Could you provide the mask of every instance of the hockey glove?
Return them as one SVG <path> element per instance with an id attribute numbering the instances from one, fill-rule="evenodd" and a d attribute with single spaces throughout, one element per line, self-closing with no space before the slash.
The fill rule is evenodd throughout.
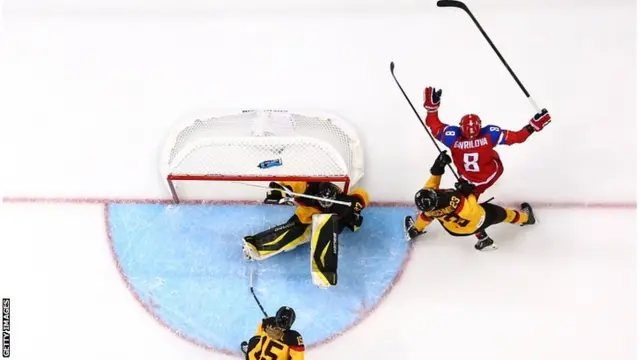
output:
<path id="1" fill-rule="evenodd" d="M 351 217 L 349 221 L 346 225 L 352 232 L 354 232 L 358 231 L 363 222 L 363 216 L 357 213 L 355 213 L 353 217 Z"/>
<path id="2" fill-rule="evenodd" d="M 529 125 L 537 132 L 540 131 L 547 125 L 551 122 L 551 118 L 547 110 L 548 109 L 542 109 L 539 113 L 535 114 L 533 118 L 529 121 Z"/>
<path id="3" fill-rule="evenodd" d="M 283 190 L 288 189 L 285 186 L 276 182 L 270 182 L 269 184 L 269 188 L 275 189 L 279 189 L 285 191 Z"/>
<path id="4" fill-rule="evenodd" d="M 359 201 L 352 201 L 350 206 L 351 210 L 355 213 L 359 213 L 364 208 L 363 204 Z"/>
<path id="5" fill-rule="evenodd" d="M 437 90 L 433 87 L 426 87 L 424 94 L 424 106 L 427 112 L 433 112 L 438 111 L 440 105 L 440 101 L 442 90 Z"/>
<path id="6" fill-rule="evenodd" d="M 446 166 L 451 163 L 451 159 L 450 156 L 446 153 L 446 149 L 439 154 L 430 170 L 430 173 L 435 176 L 440 176 L 444 174 Z"/>
<path id="7" fill-rule="evenodd" d="M 241 350 L 244 354 L 245 355 L 245 359 L 248 359 L 248 352 L 252 350 L 260 343 L 261 337 L 257 336 L 253 336 L 249 341 L 250 342 L 243 341 L 240 346 Z"/>
<path id="8" fill-rule="evenodd" d="M 293 205 L 293 201 L 290 197 L 286 196 L 285 189 L 291 191 L 291 190 L 282 185 L 272 181 L 269 185 L 270 188 L 274 189 L 267 192 L 266 197 L 264 201 L 265 204 L 269 204 L 280 205 L 280 204 L 287 205 Z"/>
<path id="9" fill-rule="evenodd" d="M 267 193 L 266 197 L 263 202 L 264 204 L 279 205 L 294 205 L 292 198 L 286 197 L 284 196 L 284 192 L 280 190 L 272 190 Z"/>
<path id="10" fill-rule="evenodd" d="M 475 185 L 472 184 L 465 180 L 460 179 L 455 185 L 456 190 L 460 192 L 462 195 L 466 197 L 473 193 L 475 189 Z"/>

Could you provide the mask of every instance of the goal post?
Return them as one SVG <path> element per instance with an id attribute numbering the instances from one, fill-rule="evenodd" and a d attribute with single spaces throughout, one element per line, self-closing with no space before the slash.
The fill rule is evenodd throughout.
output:
<path id="1" fill-rule="evenodd" d="M 259 184 L 265 186 L 272 181 L 329 181 L 338 184 L 346 191 L 364 176 L 364 156 L 361 142 L 354 128 L 344 119 L 334 114 L 299 110 L 282 110 L 252 109 L 247 110 L 211 111 L 202 116 L 190 115 L 181 119 L 167 137 L 161 159 L 161 173 L 167 184 L 174 202 L 178 203 L 182 200 L 258 200 L 264 197 L 264 189 L 257 191 L 246 185 Z"/>

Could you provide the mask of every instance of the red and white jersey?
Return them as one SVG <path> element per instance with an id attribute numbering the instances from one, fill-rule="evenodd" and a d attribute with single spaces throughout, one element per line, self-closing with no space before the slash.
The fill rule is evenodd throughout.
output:
<path id="1" fill-rule="evenodd" d="M 472 140 L 466 139 L 462 136 L 460 127 L 444 124 L 440 121 L 436 112 L 431 112 L 427 114 L 426 123 L 436 138 L 451 150 L 452 160 L 462 178 L 476 185 L 482 185 L 490 183 L 502 173 L 502 164 L 499 156 L 494 148 L 498 145 L 510 145 L 523 142 L 531 134 L 524 129 L 517 132 L 502 129 L 494 124 L 482 127 L 478 136 Z"/>

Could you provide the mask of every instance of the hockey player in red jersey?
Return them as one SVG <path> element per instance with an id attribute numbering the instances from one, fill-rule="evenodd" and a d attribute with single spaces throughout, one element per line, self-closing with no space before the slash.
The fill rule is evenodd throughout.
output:
<path id="1" fill-rule="evenodd" d="M 481 118 L 474 114 L 468 114 L 463 116 L 458 126 L 443 124 L 439 118 L 438 112 L 442 90 L 437 90 L 433 87 L 426 87 L 424 94 L 424 106 L 427 111 L 425 122 L 434 136 L 447 147 L 451 149 L 452 158 L 461 178 L 476 187 L 473 193 L 477 198 L 498 180 L 503 172 L 503 166 L 498 153 L 493 149 L 498 145 L 511 145 L 524 142 L 532 133 L 540 131 L 550 122 L 551 118 L 547 110 L 543 109 L 538 113 L 519 131 L 504 130 L 497 126 L 491 125 L 482 126 Z"/>

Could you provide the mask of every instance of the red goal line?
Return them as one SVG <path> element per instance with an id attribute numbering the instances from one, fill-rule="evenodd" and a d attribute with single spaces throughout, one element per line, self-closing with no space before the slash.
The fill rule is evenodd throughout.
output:
<path id="1" fill-rule="evenodd" d="M 52 204 L 164 204 L 169 205 L 174 203 L 172 199 L 146 198 L 88 198 L 60 197 L 2 197 L 2 203 L 29 203 Z M 612 209 L 637 209 L 637 202 L 608 202 L 586 201 L 581 202 L 561 201 L 534 201 L 530 204 L 535 208 L 562 209 L 591 209 L 595 210 Z M 197 204 L 207 205 L 258 204 L 262 201 L 252 200 L 185 200 L 180 203 L 192 205 Z M 401 201 L 372 201 L 371 206 L 388 207 L 411 207 L 415 205 L 411 202 Z M 503 203 L 496 200 L 495 204 L 502 204 L 506 206 L 517 206 L 517 203 Z"/>

